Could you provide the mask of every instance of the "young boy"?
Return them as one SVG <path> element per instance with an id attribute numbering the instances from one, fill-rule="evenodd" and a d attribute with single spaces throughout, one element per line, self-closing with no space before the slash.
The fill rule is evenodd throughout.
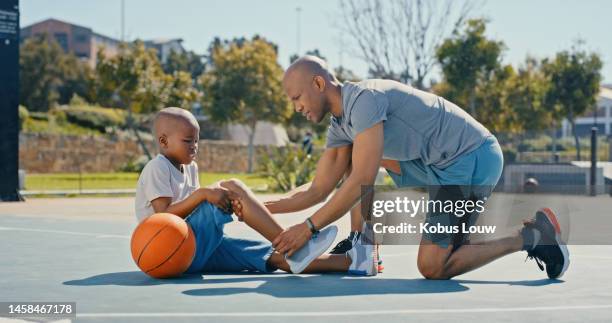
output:
<path id="1" fill-rule="evenodd" d="M 364 262 L 366 250 L 359 250 L 347 255 L 331 255 L 321 256 L 335 239 L 337 228 L 333 227 L 327 230 L 323 230 L 300 250 L 290 257 L 276 253 L 268 242 L 228 237 L 223 231 L 224 224 L 232 221 L 231 212 L 232 204 L 241 208 L 241 220 L 271 241 L 279 235 L 283 230 L 264 207 L 243 184 L 236 180 L 224 181 L 213 187 L 200 188 L 197 165 L 194 160 L 197 154 L 197 144 L 199 137 L 199 125 L 191 113 L 179 108 L 165 108 L 157 114 L 154 123 L 154 133 L 161 153 L 146 165 L 139 178 L 135 203 L 136 215 L 139 221 L 155 213 L 166 212 L 182 217 L 191 226 L 196 238 L 196 253 L 187 273 L 208 272 L 232 272 L 249 271 L 270 272 L 280 269 L 292 273 L 357 270 L 368 267 Z M 365 275 L 373 269 L 363 269 Z"/>

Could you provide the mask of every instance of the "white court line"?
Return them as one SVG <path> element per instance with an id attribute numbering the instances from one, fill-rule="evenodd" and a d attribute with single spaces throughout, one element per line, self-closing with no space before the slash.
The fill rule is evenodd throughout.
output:
<path id="1" fill-rule="evenodd" d="M 174 313 L 77 313 L 76 317 L 98 317 L 102 318 L 123 317 L 309 317 L 332 316 L 348 316 L 371 315 L 408 314 L 450 314 L 473 313 L 523 312 L 540 311 L 581 310 L 612 309 L 612 304 L 608 305 L 594 305 L 560 306 L 528 307 L 494 308 L 451 309 L 417 309 L 395 310 L 352 311 L 307 312 L 249 312 L 235 313 L 213 312 L 204 312 L 184 313 L 180 312 Z"/>
<path id="2" fill-rule="evenodd" d="M 30 232 L 51 233 L 66 234 L 70 235 L 87 236 L 92 236 L 98 238 L 116 238 L 129 239 L 130 236 L 109 234 L 97 233 L 78 232 L 70 231 L 53 230 L 41 229 L 23 228 L 15 227 L 6 227 L 0 226 L 0 230 L 9 231 L 23 231 Z"/>

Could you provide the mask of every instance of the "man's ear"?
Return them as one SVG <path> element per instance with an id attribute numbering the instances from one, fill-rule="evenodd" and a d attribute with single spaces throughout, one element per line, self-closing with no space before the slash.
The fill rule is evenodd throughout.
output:
<path id="1" fill-rule="evenodd" d="M 160 146 L 161 147 L 166 148 L 168 144 L 167 136 L 164 134 L 163 134 L 158 138 L 158 142 Z"/>
<path id="2" fill-rule="evenodd" d="M 325 80 L 322 76 L 318 75 L 316 76 L 315 76 L 313 80 L 313 84 L 320 92 L 324 92 L 326 86 L 326 82 Z"/>

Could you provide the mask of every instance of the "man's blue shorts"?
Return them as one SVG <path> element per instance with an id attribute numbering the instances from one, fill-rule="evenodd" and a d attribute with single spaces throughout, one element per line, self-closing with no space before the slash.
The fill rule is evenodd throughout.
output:
<path id="1" fill-rule="evenodd" d="M 397 174 L 391 171 L 387 170 L 397 187 L 426 187 L 429 192 L 429 198 L 432 199 L 439 192 L 441 187 L 461 186 L 463 198 L 485 199 L 490 196 L 501 175 L 503 168 L 503 157 L 501 148 L 495 137 L 490 136 L 476 149 L 458 158 L 454 163 L 442 169 L 431 165 L 425 165 L 420 159 L 405 161 L 400 161 L 401 174 Z M 467 226 L 474 226 L 479 215 L 475 213 L 462 217 L 458 217 L 453 214 L 439 214 L 428 214 L 425 221 L 434 226 L 439 223 L 444 226 L 455 226 L 463 223 Z M 423 237 L 444 248 L 451 244 L 456 248 L 470 239 L 466 234 L 425 233 Z M 469 187 L 469 192 L 465 192 L 465 187 Z"/>
<path id="2" fill-rule="evenodd" d="M 233 221 L 232 215 L 223 212 L 218 208 L 207 202 L 203 202 L 186 218 L 186 222 L 191 226 L 196 238 L 196 250 L 194 258 L 186 273 L 219 272 L 231 272 L 254 271 L 267 273 L 277 270 L 266 263 L 274 250 L 269 242 L 228 237 L 223 230 L 226 223 Z"/>

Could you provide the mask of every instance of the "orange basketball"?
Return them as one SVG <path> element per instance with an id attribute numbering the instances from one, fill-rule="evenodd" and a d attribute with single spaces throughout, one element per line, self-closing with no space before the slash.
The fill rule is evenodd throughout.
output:
<path id="1" fill-rule="evenodd" d="M 177 276 L 183 273 L 190 265 L 194 256 L 196 248 L 195 237 L 191 227 L 181 218 L 175 215 L 167 213 L 159 213 L 148 217 L 138 225 L 132 235 L 131 242 L 131 251 L 133 259 L 139 268 L 145 273 L 155 278 L 167 278 Z"/>

